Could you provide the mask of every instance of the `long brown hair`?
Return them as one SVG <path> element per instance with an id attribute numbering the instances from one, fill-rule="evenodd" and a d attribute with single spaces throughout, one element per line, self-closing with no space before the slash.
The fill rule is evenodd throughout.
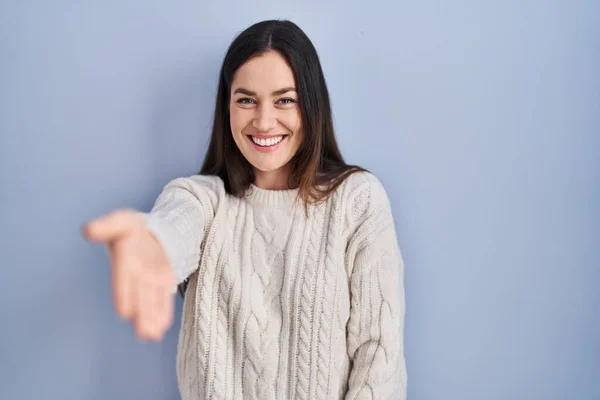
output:
<path id="1" fill-rule="evenodd" d="M 229 106 L 232 81 L 238 68 L 250 59 L 270 51 L 277 51 L 286 59 L 294 74 L 301 112 L 303 135 L 303 140 L 297 152 L 290 162 L 292 166 L 288 184 L 290 188 L 299 188 L 299 196 L 306 204 L 324 201 L 351 173 L 365 170 L 360 167 L 346 164 L 341 154 L 335 137 L 328 91 L 317 51 L 308 37 L 295 23 L 284 20 L 269 20 L 254 24 L 238 35 L 231 44 L 224 59 L 220 72 L 211 139 L 200 174 L 219 176 L 223 181 L 227 192 L 241 198 L 254 180 L 254 173 L 251 165 L 244 157 L 233 140 L 229 118 Z"/>

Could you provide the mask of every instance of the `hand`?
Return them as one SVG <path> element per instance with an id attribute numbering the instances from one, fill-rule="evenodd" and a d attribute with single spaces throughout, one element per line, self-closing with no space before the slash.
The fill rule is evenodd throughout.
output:
<path id="1" fill-rule="evenodd" d="M 112 287 L 116 311 L 121 317 L 132 321 L 136 333 L 141 339 L 152 340 L 160 340 L 172 323 L 175 296 L 173 292 L 175 276 L 166 253 L 161 245 L 145 225 L 144 219 L 133 210 L 118 210 L 107 215 L 90 222 L 84 228 L 84 234 L 89 240 L 106 244 L 109 250 L 112 273 Z"/>

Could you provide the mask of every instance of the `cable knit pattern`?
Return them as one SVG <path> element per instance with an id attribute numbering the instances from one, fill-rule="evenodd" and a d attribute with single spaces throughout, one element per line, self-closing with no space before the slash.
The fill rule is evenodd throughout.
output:
<path id="1" fill-rule="evenodd" d="M 178 346 L 177 373 L 180 392 L 183 400 L 202 399 L 405 399 L 407 383 L 403 338 L 404 324 L 404 265 L 398 244 L 389 200 L 380 182 L 371 173 L 361 172 L 349 176 L 324 203 L 309 206 L 307 214 L 297 195 L 297 190 L 271 191 L 252 186 L 242 199 L 228 195 L 220 178 L 210 176 L 195 176 L 172 180 L 163 190 L 150 213 L 144 214 L 148 227 L 162 244 L 173 266 L 178 283 L 188 279 Z"/>
<path id="2" fill-rule="evenodd" d="M 326 257 L 324 265 L 325 266 L 322 278 L 323 286 L 318 304 L 320 304 L 319 317 L 319 326 L 317 340 L 317 361 L 316 376 L 312 379 L 316 380 L 315 392 L 311 392 L 310 398 L 326 398 L 329 386 L 329 370 L 331 366 L 332 336 L 332 331 L 334 303 L 337 297 L 337 291 L 335 287 L 335 283 L 338 277 L 339 268 L 335 268 L 334 256 L 344 250 L 337 246 L 339 242 L 333 239 L 340 234 L 341 222 L 339 219 L 330 218 L 326 233 Z M 333 202 L 338 201 L 339 192 L 335 192 Z M 339 371 L 336 371 L 336 375 L 339 375 Z"/>
<path id="3" fill-rule="evenodd" d="M 311 363 L 311 357 L 310 348 L 313 330 L 313 321 L 316 284 L 315 270 L 318 265 L 318 259 L 320 252 L 322 241 L 319 229 L 323 220 L 321 215 L 313 215 L 310 222 L 311 228 L 307 250 L 307 257 L 301 277 L 302 283 L 300 287 L 299 300 L 299 314 L 297 322 L 299 327 L 298 332 L 298 343 L 296 351 L 296 396 L 292 396 L 293 398 L 304 399 L 308 399 L 309 373 L 309 367 Z"/>
<path id="4" fill-rule="evenodd" d="M 251 397 L 268 400 L 276 398 L 275 393 L 276 386 L 275 381 L 277 370 L 279 348 L 279 334 L 281 326 L 281 320 L 270 316 L 281 314 L 279 300 L 283 279 L 283 251 L 280 245 L 286 241 L 289 228 L 289 220 L 281 210 L 265 208 L 254 211 L 256 230 L 251 242 L 252 256 L 251 264 L 253 268 L 251 282 L 253 293 L 262 293 L 264 296 L 253 296 L 252 301 L 252 315 L 248 323 L 246 338 L 246 345 L 248 360 L 246 381 L 250 384 L 247 391 Z"/>
<path id="5" fill-rule="evenodd" d="M 226 365 L 226 360 L 228 353 L 228 347 L 226 344 L 228 328 L 228 319 L 229 305 L 232 287 L 239 278 L 238 276 L 229 274 L 225 267 L 229 261 L 226 251 L 219 258 L 217 269 L 217 278 L 214 283 L 214 287 L 217 291 L 216 300 L 214 311 L 217 315 L 216 324 L 216 332 L 211 343 L 215 350 L 210 352 L 209 363 L 209 373 L 207 377 L 207 381 L 209 386 L 209 392 L 214 392 L 217 399 L 224 398 L 221 394 L 227 389 L 223 387 L 226 373 L 221 366 Z M 233 225 L 239 214 L 231 211 L 228 215 L 227 227 Z M 213 386 L 217 387 L 216 391 Z"/>

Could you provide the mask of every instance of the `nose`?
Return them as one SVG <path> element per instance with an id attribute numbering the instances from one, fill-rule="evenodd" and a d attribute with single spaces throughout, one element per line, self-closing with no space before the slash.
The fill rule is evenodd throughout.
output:
<path id="1" fill-rule="evenodd" d="M 275 128 L 277 124 L 276 113 L 273 106 L 263 104 L 256 108 L 256 114 L 253 123 L 254 128 L 262 132 L 266 132 L 270 130 Z"/>

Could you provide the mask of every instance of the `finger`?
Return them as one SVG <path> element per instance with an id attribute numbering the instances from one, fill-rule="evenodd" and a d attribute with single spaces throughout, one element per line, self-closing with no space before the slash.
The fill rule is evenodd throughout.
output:
<path id="1" fill-rule="evenodd" d="M 171 292 L 170 287 L 166 290 L 165 294 L 166 298 L 165 297 L 166 319 L 166 331 L 170 328 L 173 323 L 175 303 L 175 294 Z"/>
<path id="2" fill-rule="evenodd" d="M 156 290 L 146 282 L 144 282 L 137 286 L 136 297 L 137 306 L 136 321 L 136 332 L 140 338 L 148 340 L 160 340 L 161 334 L 156 323 L 155 305 L 156 301 Z"/>
<path id="3" fill-rule="evenodd" d="M 113 295 L 116 309 L 118 314 L 123 318 L 128 319 L 132 318 L 134 309 L 134 293 L 133 282 L 130 269 L 127 264 L 127 256 L 122 247 L 122 242 L 114 242 L 109 245 L 112 268 L 112 279 Z"/>
<path id="4" fill-rule="evenodd" d="M 155 298 L 155 307 L 156 323 L 162 334 L 164 334 L 169 328 L 172 322 L 172 309 L 171 309 L 173 302 L 172 297 L 173 297 L 165 287 L 161 287 L 156 289 Z"/>
<path id="5" fill-rule="evenodd" d="M 138 282 L 134 289 L 134 294 L 135 312 L 133 318 L 133 324 L 136 335 L 141 339 L 146 340 L 147 336 L 145 335 L 145 331 L 146 327 L 144 321 L 146 314 L 142 313 L 142 309 L 140 295 L 141 288 Z"/>
<path id="6" fill-rule="evenodd" d="M 136 212 L 129 210 L 117 210 L 107 215 L 94 220 L 85 225 L 84 230 L 84 234 L 89 240 L 101 242 L 108 242 L 116 239 L 131 231 L 139 222 L 139 218 Z"/>
<path id="7" fill-rule="evenodd" d="M 166 265 L 161 271 L 158 281 L 157 296 L 158 296 L 157 309 L 157 314 L 159 317 L 159 322 L 165 331 L 169 329 L 173 321 L 174 306 L 175 300 L 175 294 L 173 290 L 175 283 L 174 275 L 170 266 Z"/>

